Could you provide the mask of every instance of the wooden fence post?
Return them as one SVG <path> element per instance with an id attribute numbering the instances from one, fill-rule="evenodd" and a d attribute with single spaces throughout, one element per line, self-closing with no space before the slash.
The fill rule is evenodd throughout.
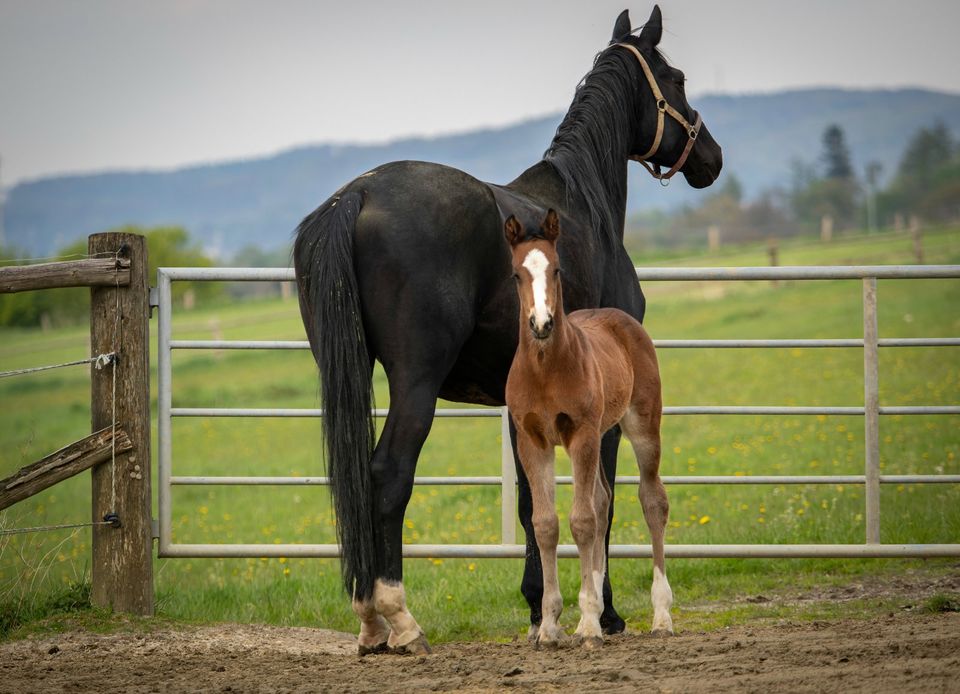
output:
<path id="1" fill-rule="evenodd" d="M 91 406 L 92 430 L 97 431 L 116 422 L 128 433 L 133 449 L 92 468 L 92 521 L 103 521 L 106 514 L 116 513 L 121 526 L 97 525 L 93 527 L 92 556 L 92 601 L 94 605 L 141 615 L 152 615 L 154 610 L 152 559 L 149 369 L 149 298 L 147 250 L 145 237 L 126 233 L 105 233 L 89 236 L 88 254 L 130 259 L 130 281 L 128 287 L 92 287 L 91 292 L 91 355 L 116 352 L 119 358 L 114 364 L 91 370 Z"/>

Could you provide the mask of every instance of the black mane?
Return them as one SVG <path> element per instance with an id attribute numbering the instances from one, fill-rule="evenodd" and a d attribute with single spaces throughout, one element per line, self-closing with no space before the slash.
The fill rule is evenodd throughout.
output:
<path id="1" fill-rule="evenodd" d="M 633 143 L 634 131 L 641 109 L 641 84 L 636 75 L 636 61 L 627 51 L 606 49 L 598 55 L 594 67 L 578 87 L 571 105 L 543 158 L 555 167 L 568 189 L 582 196 L 590 212 L 591 223 L 604 243 L 613 249 L 622 242 L 621 214 L 626 195 L 626 158 Z"/>

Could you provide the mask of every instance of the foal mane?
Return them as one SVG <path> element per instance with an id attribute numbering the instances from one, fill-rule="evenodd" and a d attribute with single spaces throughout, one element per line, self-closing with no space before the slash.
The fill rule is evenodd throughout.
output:
<path id="1" fill-rule="evenodd" d="M 578 85 L 573 101 L 543 158 L 553 165 L 570 191 L 578 193 L 584 198 L 590 214 L 591 225 L 607 248 L 616 248 L 622 241 L 622 230 L 618 224 L 619 208 L 626 199 L 626 162 L 641 108 L 641 96 L 646 85 L 636 78 L 636 60 L 625 51 L 607 48 L 597 55 L 593 68 Z"/>

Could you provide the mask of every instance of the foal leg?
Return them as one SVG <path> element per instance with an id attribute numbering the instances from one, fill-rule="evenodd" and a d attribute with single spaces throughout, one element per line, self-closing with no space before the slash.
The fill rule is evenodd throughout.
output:
<path id="1" fill-rule="evenodd" d="M 358 652 L 360 656 L 388 652 L 388 640 L 391 631 L 389 623 L 377 612 L 374 599 L 370 598 L 366 600 L 353 599 L 352 606 L 353 610 L 361 622 L 360 632 L 358 638 Z"/>
<path id="2" fill-rule="evenodd" d="M 600 618 L 603 602 L 602 597 L 605 568 L 604 542 L 607 506 L 607 494 L 599 477 L 603 475 L 599 467 L 600 433 L 581 430 L 574 434 L 568 445 L 568 450 L 573 464 L 574 496 L 570 519 L 570 527 L 580 555 L 581 579 L 579 602 L 581 618 L 575 633 L 585 648 L 599 648 L 603 642 Z"/>
<path id="3" fill-rule="evenodd" d="M 553 648 L 557 646 L 564 636 L 558 620 L 562 611 L 563 603 L 558 581 L 557 548 L 559 537 L 559 523 L 555 506 L 555 476 L 554 472 L 555 454 L 552 446 L 541 447 L 521 431 L 518 435 L 518 448 L 520 460 L 530 486 L 532 507 L 532 526 L 541 561 L 543 584 L 543 591 L 541 603 L 541 622 L 536 634 L 535 645 Z"/>
<path id="4" fill-rule="evenodd" d="M 509 417 L 509 427 L 518 483 L 518 514 L 525 536 L 525 566 L 520 589 L 529 606 L 530 612 L 530 626 L 528 632 L 528 641 L 536 642 L 542 620 L 543 576 L 541 559 L 533 524 L 533 503 L 530 485 L 522 464 L 519 452 L 517 431 L 513 418 Z"/>
<path id="5" fill-rule="evenodd" d="M 600 456 L 605 486 L 610 492 L 610 498 L 608 506 L 606 528 L 604 532 L 604 553 L 603 610 L 600 619 L 601 626 L 605 635 L 621 634 L 626 628 L 626 624 L 614 608 L 612 591 L 609 576 L 609 565 L 608 550 L 610 539 L 610 529 L 614 512 L 613 496 L 612 489 L 615 483 L 619 446 L 621 438 L 621 428 L 616 424 L 602 437 Z"/>
<path id="6" fill-rule="evenodd" d="M 646 522 L 650 532 L 653 558 L 653 580 L 651 590 L 651 599 L 654 612 L 651 631 L 659 635 L 673 635 L 673 628 L 670 610 L 673 601 L 672 592 L 665 573 L 664 554 L 664 537 L 669 508 L 667 494 L 659 476 L 660 454 L 659 417 L 638 416 L 631 409 L 621 423 L 625 433 L 631 442 L 637 460 L 641 478 L 639 494 Z"/>

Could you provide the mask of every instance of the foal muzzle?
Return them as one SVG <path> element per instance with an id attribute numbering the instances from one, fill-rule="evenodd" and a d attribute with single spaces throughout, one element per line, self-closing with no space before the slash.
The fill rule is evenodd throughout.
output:
<path id="1" fill-rule="evenodd" d="M 545 321 L 542 326 L 538 326 L 535 316 L 531 316 L 529 320 L 529 324 L 532 332 L 536 339 L 543 340 L 549 338 L 552 333 L 554 326 L 554 321 L 552 316 Z"/>

